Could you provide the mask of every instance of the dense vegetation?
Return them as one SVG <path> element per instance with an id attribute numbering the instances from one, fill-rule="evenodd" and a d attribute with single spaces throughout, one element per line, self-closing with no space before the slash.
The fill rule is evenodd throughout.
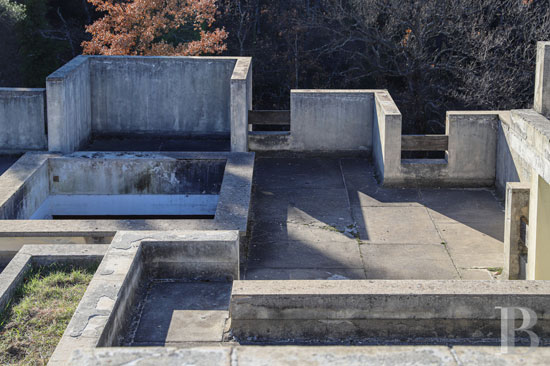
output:
<path id="1" fill-rule="evenodd" d="M 290 88 L 387 88 L 404 114 L 406 132 L 442 132 L 445 111 L 451 109 L 505 109 L 531 107 L 533 90 L 536 40 L 550 40 L 550 1 L 544 0 L 218 0 L 219 12 L 214 26 L 228 31 L 226 55 L 249 55 L 254 57 L 254 101 L 256 109 L 283 109 L 289 107 Z M 100 16 L 86 0 L 0 0 L 0 86 L 41 86 L 46 75 L 82 51 L 81 44 L 90 38 L 84 28 Z M 21 3 L 26 7 L 23 13 L 16 3 Z"/>

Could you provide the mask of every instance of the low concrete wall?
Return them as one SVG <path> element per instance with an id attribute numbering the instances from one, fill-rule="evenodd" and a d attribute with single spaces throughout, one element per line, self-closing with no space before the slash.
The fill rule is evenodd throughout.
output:
<path id="1" fill-rule="evenodd" d="M 92 128 L 92 121 L 90 75 L 90 65 L 88 56 L 78 56 L 46 78 L 48 127 L 48 147 L 50 151 L 66 153 L 78 150 L 90 139 Z"/>
<path id="2" fill-rule="evenodd" d="M 139 232 L 128 232 L 122 231 L 117 233 L 71 320 L 63 336 L 50 360 L 49 365 L 64 365 L 69 359 L 72 352 L 77 349 L 111 346 L 119 345 L 131 320 L 130 314 L 135 308 L 139 294 L 138 290 L 147 277 L 179 279 L 190 278 L 217 279 L 221 277 L 228 278 L 239 278 L 239 232 L 233 231 L 205 232 L 201 231 L 161 233 L 157 231 Z"/>
<path id="3" fill-rule="evenodd" d="M 18 151 L 35 150 L 47 150 L 47 144 L 45 110 L 45 89 L 0 88 L 0 150 L 14 150 Z"/>
<path id="4" fill-rule="evenodd" d="M 360 150 L 368 152 L 372 151 L 373 112 L 374 106 L 374 92 L 370 90 L 291 90 L 291 144 L 293 150 L 304 151 L 339 151 Z"/>
<path id="5" fill-rule="evenodd" d="M 539 317 L 534 332 L 542 337 L 550 335 L 550 316 L 547 307 L 550 296 L 550 282 L 486 281 L 369 281 L 365 280 L 347 281 L 288 281 L 234 281 L 232 292 L 230 310 L 232 332 L 237 338 L 273 341 L 287 340 L 322 341 L 370 338 L 374 337 L 391 338 L 465 338 L 476 339 L 489 338 L 498 339 L 501 330 L 500 311 L 495 307 L 522 306 L 532 309 Z"/>
<path id="6" fill-rule="evenodd" d="M 91 102 L 92 100 L 92 128 L 95 133 L 130 133 L 143 132 L 147 133 L 194 134 L 230 134 L 230 80 L 237 59 L 200 57 L 150 57 L 128 56 L 95 56 L 90 58 Z"/>
<path id="7" fill-rule="evenodd" d="M 499 112 L 447 112 L 446 133 L 449 137 L 448 154 L 448 175 L 447 179 L 450 183 L 462 186 L 490 186 L 494 185 L 496 173 L 497 138 L 499 121 Z"/>
<path id="8" fill-rule="evenodd" d="M 28 219 L 42 204 L 49 195 L 49 185 L 48 160 L 51 155 L 34 153 L 27 153 L 22 157 L 9 169 L 0 178 L 0 220 L 13 219 Z"/>
<path id="9" fill-rule="evenodd" d="M 156 154 L 130 154 L 121 156 L 115 153 L 74 153 L 74 154 L 49 160 L 51 181 L 50 186 L 51 194 L 165 194 L 219 194 L 223 178 L 226 163 L 226 159 L 215 153 L 209 159 L 207 154 L 184 154 L 187 158 L 172 158 L 168 155 Z"/>

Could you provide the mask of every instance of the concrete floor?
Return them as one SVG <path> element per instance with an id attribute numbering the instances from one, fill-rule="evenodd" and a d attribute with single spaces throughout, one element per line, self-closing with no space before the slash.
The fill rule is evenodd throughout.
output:
<path id="1" fill-rule="evenodd" d="M 229 317 L 229 305 L 231 290 L 231 283 L 219 282 L 190 282 L 168 281 L 151 281 L 145 292 L 140 311 L 135 315 L 132 328 L 126 338 L 126 346 L 172 346 L 180 344 L 210 342 L 222 342 L 226 321 Z"/>
<path id="2" fill-rule="evenodd" d="M 252 201 L 252 224 L 249 256 L 243 272 L 244 279 L 478 279 L 490 279 L 503 265 L 504 210 L 492 189 L 389 189 L 379 187 L 375 179 L 373 166 L 367 159 L 337 158 L 273 158 L 257 157 L 255 168 L 255 189 Z"/>

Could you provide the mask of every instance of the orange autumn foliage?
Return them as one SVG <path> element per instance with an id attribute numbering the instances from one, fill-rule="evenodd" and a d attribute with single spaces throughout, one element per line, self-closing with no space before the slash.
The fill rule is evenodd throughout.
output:
<path id="1" fill-rule="evenodd" d="M 176 56 L 220 53 L 226 49 L 224 41 L 227 37 L 227 32 L 222 28 L 210 29 L 214 23 L 217 12 L 216 0 L 88 0 L 97 10 L 106 13 L 103 17 L 86 27 L 86 31 L 92 34 L 92 39 L 82 43 L 84 54 L 121 55 L 161 55 Z M 177 30 L 181 30 L 184 26 L 200 36 L 198 40 L 183 41 L 176 44 L 167 42 L 163 37 Z"/>

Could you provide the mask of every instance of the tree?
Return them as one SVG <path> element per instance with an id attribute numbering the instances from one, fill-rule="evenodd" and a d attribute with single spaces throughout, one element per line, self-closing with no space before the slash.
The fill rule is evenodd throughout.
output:
<path id="1" fill-rule="evenodd" d="M 215 0 L 129 0 L 125 1 L 113 0 L 88 0 L 97 10 L 106 13 L 103 17 L 86 27 L 87 32 L 91 33 L 93 39 L 82 43 L 84 54 L 121 55 L 192 55 L 220 53 L 226 49 L 224 41 L 227 37 L 227 32 L 222 28 L 211 29 L 218 11 Z"/>

